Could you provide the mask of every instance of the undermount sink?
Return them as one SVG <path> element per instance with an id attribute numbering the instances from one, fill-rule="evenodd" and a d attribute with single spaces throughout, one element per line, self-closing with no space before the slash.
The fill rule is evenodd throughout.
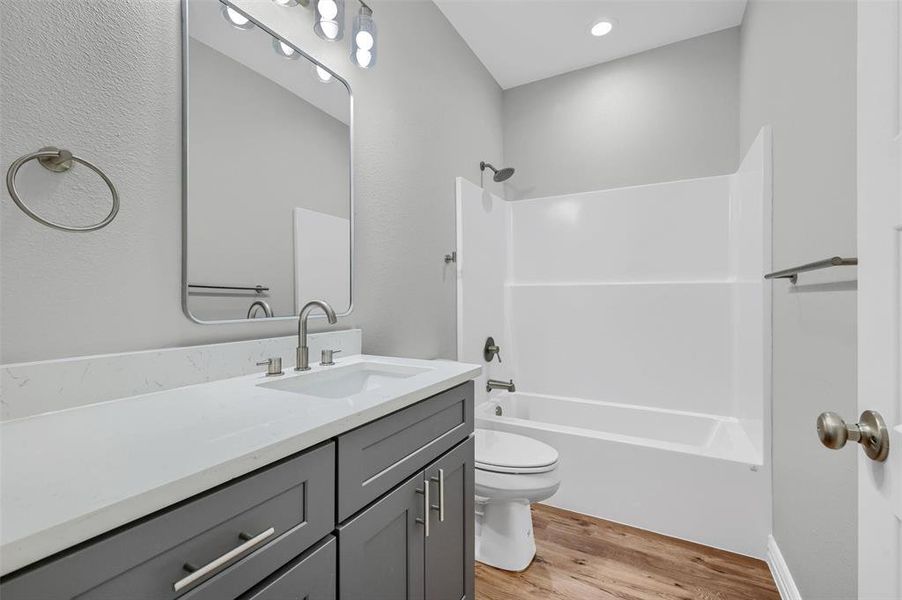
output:
<path id="1" fill-rule="evenodd" d="M 430 369 L 373 362 L 361 362 L 345 366 L 338 366 L 324 371 L 302 374 L 258 385 L 265 388 L 303 395 L 334 399 L 348 397 L 359 393 L 376 389 L 384 386 L 425 372 Z"/>

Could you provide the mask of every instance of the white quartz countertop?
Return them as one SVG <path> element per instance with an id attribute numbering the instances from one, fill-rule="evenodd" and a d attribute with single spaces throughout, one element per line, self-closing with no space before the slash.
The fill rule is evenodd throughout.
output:
<path id="1" fill-rule="evenodd" d="M 0 573 L 6 574 L 52 554 L 185 499 L 476 377 L 482 367 L 457 362 L 405 359 L 357 355 L 339 359 L 333 367 L 313 366 L 311 371 L 299 374 L 289 369 L 282 377 L 267 377 L 262 374 L 239 377 L 124 398 L 0 423 Z M 415 375 L 383 383 L 380 387 L 337 399 L 303 395 L 258 385 L 296 377 L 303 377 L 363 362 L 424 369 Z"/>

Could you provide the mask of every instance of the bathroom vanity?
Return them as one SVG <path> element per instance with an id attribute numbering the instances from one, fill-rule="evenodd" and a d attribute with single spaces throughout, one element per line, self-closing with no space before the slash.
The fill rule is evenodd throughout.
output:
<path id="1" fill-rule="evenodd" d="M 65 359 L 0 366 L 0 443 L 3 479 L 0 494 L 0 596 L 5 600 L 103 599 L 118 600 L 224 599 L 461 599 L 474 597 L 474 379 L 482 369 L 476 365 L 360 355 L 359 335 L 354 349 L 321 340 L 308 346 L 307 319 L 325 313 L 330 324 L 352 311 L 354 209 L 351 92 L 346 80 L 227 1 L 182 0 L 183 145 L 182 309 L 192 323 L 221 325 L 258 319 L 298 324 L 298 337 Z M 286 356 L 295 356 L 300 372 L 280 366 Z M 267 363 L 266 373 L 246 370 Z"/>
<path id="2" fill-rule="evenodd" d="M 480 367 L 451 362 L 357 356 L 345 358 L 334 367 L 315 366 L 311 372 L 272 377 L 253 375 L 169 390 L 4 423 L 4 449 L 19 453 L 7 463 L 3 512 L 4 527 L 2 597 L 6 600 L 73 598 L 207 599 L 473 598 L 473 379 Z M 61 456 L 33 455 L 15 443 L 32 435 L 51 436 L 78 428 L 88 419 L 101 419 L 107 428 Z M 180 413 L 182 422 L 150 418 L 149 405 L 157 415 Z"/>

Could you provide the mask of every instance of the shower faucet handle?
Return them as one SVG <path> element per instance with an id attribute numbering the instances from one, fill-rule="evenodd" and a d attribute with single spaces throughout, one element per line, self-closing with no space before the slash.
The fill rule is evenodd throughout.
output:
<path id="1" fill-rule="evenodd" d="M 483 351 L 484 360 L 487 362 L 491 362 L 496 355 L 500 364 L 502 361 L 501 359 L 500 348 L 494 341 L 493 337 L 489 336 L 486 341 Z"/>

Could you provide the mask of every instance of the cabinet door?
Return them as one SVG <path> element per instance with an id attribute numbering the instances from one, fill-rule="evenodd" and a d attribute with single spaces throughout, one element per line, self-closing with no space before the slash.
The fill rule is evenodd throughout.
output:
<path id="1" fill-rule="evenodd" d="M 336 593 L 336 542 L 334 537 L 330 535 L 323 541 L 272 575 L 248 593 L 242 596 L 239 600 L 285 600 L 289 599 L 306 600 L 334 600 Z"/>
<path id="2" fill-rule="evenodd" d="M 472 381 L 447 390 L 338 437 L 338 522 L 343 521 L 396 486 L 471 435 L 474 429 L 474 385 Z"/>
<path id="3" fill-rule="evenodd" d="M 420 471 L 390 493 L 339 527 L 339 593 L 342 600 L 422 600 L 424 591 L 424 527 L 422 520 L 426 511 L 424 500 L 424 475 Z"/>
<path id="4" fill-rule="evenodd" d="M 474 437 L 470 438 L 427 467 L 425 474 L 430 486 L 429 535 L 425 541 L 425 600 L 474 600 L 474 539 Z"/>

